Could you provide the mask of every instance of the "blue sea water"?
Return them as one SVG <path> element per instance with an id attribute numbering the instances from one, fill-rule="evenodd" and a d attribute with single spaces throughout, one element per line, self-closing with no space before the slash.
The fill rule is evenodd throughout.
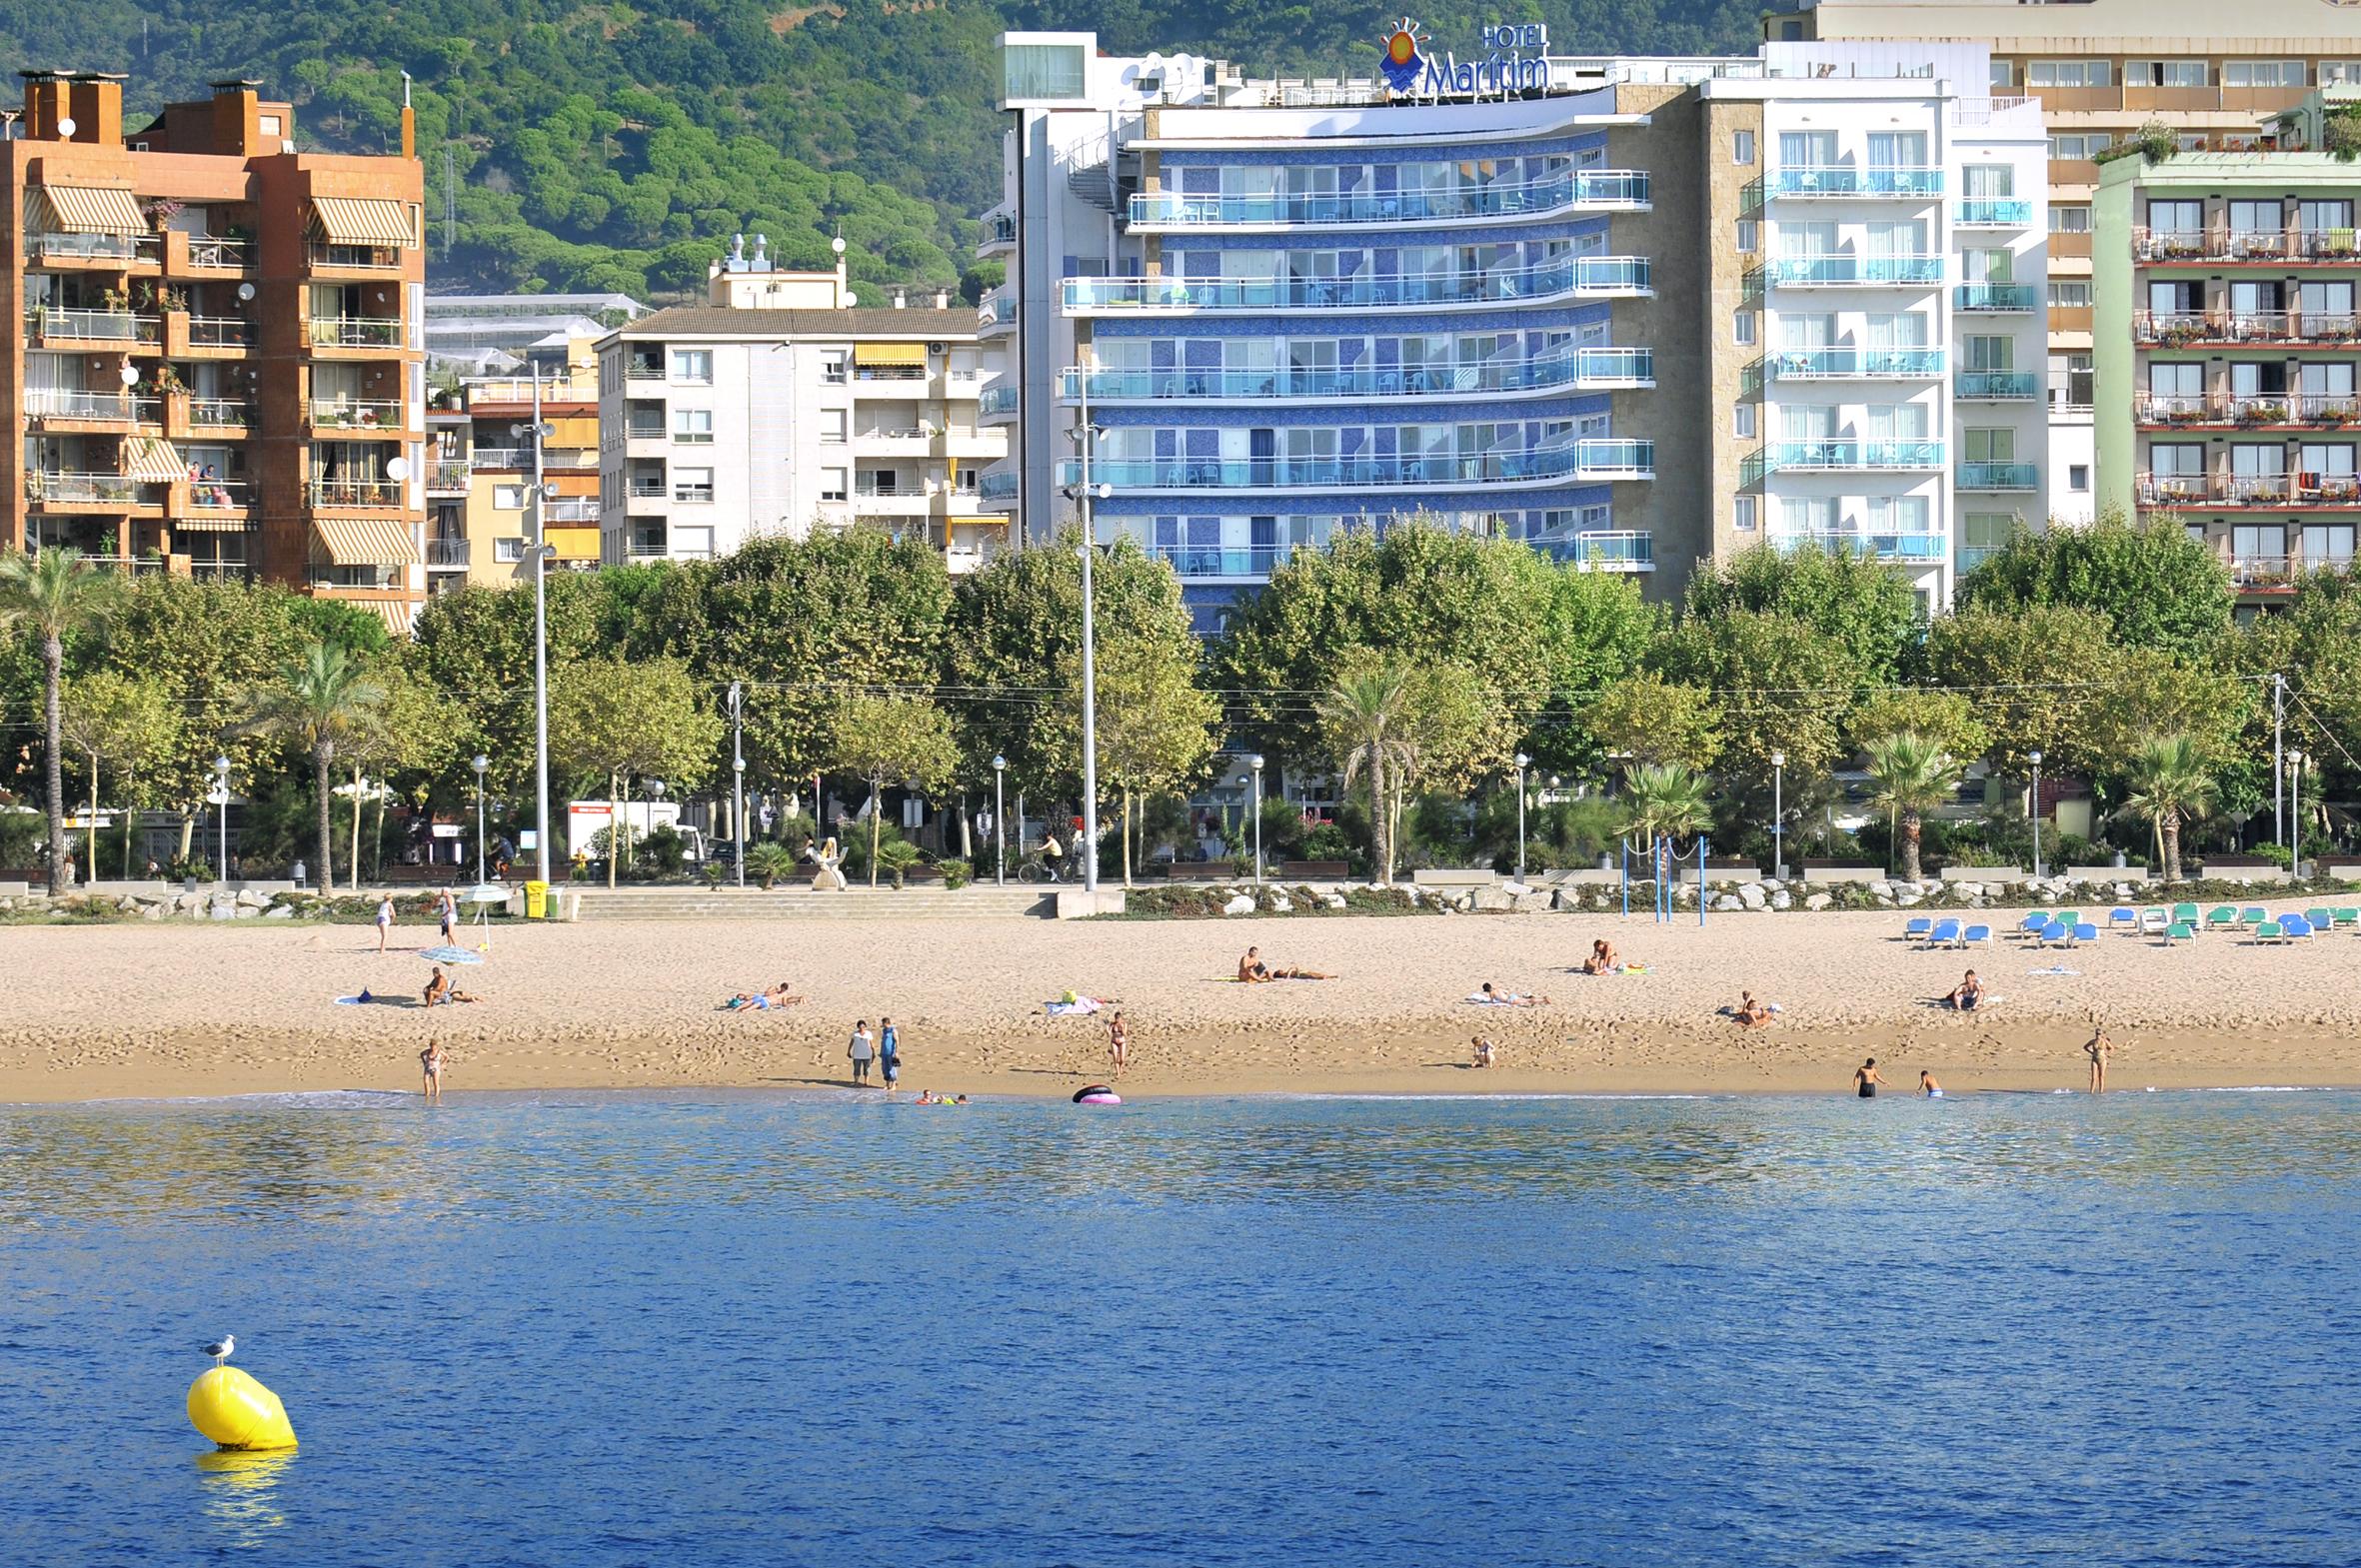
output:
<path id="1" fill-rule="evenodd" d="M 821 1094 L 461 1096 L 436 1111 L 390 1095 L 0 1109 L 0 1563 L 1180 1565 L 2350 1564 L 2361 1558 L 2354 1304 L 2361 1295 L 2361 1097 L 2333 1092 L 1952 1098 L 1151 1100 L 1114 1111 L 999 1101 L 940 1111 Z M 241 1364 L 283 1395 L 303 1443 L 292 1456 L 208 1456 L 181 1409 L 202 1341 L 230 1329 Z"/>

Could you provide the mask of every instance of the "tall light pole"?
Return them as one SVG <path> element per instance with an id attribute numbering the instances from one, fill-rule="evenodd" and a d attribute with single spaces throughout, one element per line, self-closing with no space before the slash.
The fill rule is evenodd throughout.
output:
<path id="1" fill-rule="evenodd" d="M 488 757 L 479 754 L 471 761 L 476 783 L 478 829 L 478 856 L 476 867 L 479 884 L 488 880 L 485 846 L 486 835 L 485 822 L 485 782 L 490 763 Z"/>
<path id="2" fill-rule="evenodd" d="M 1774 768 L 1774 861 L 1772 874 L 1775 879 L 1784 880 L 1786 875 L 1783 854 L 1783 777 L 1784 751 L 1775 751 L 1771 758 Z"/>
<path id="3" fill-rule="evenodd" d="M 2033 874 L 2037 879 L 2043 874 L 2040 849 L 2040 770 L 2044 755 L 2038 748 L 2028 754 L 2031 770 L 2032 784 L 2030 806 L 2033 852 Z"/>
<path id="4" fill-rule="evenodd" d="M 1099 885 L 1096 739 L 1095 638 L 1095 596 L 1093 571 L 1096 545 L 1093 501 L 1111 493 L 1111 488 L 1094 489 L 1090 477 L 1091 450 L 1097 431 L 1090 421 L 1087 377 L 1083 386 L 1079 428 L 1073 433 L 1080 447 L 1079 487 L 1072 493 L 1079 502 L 1083 533 L 1082 576 L 1082 637 L 1084 787 L 1085 838 L 1088 846 L 1084 856 L 1085 890 L 1096 894 Z"/>
<path id="5" fill-rule="evenodd" d="M 1526 771 L 1531 761 L 1528 755 L 1519 751 L 1513 758 L 1517 776 L 1517 829 L 1516 878 L 1521 884 L 1526 870 Z"/>
<path id="6" fill-rule="evenodd" d="M 745 884 L 745 802 L 743 783 L 745 764 L 743 753 L 743 687 L 741 681 L 733 680 L 727 693 L 733 726 L 733 769 L 734 781 L 733 825 L 736 844 L 736 883 L 742 890 Z"/>
<path id="7" fill-rule="evenodd" d="M 226 755 L 218 755 L 214 764 L 217 781 L 216 795 L 219 819 L 219 860 L 217 880 L 226 885 L 229 879 L 226 816 L 230 795 L 228 783 L 231 765 Z"/>
<path id="8" fill-rule="evenodd" d="M 1259 889 L 1263 880 L 1263 860 L 1261 822 L 1261 795 L 1263 772 L 1265 760 L 1261 754 L 1252 754 L 1247 760 L 1251 778 L 1255 884 Z"/>
<path id="9" fill-rule="evenodd" d="M 1005 775 L 1007 760 L 1004 755 L 996 754 L 992 760 L 996 788 L 994 822 L 994 831 L 996 858 L 996 885 L 1005 885 L 1005 857 L 1006 839 L 1005 816 Z"/>
<path id="10" fill-rule="evenodd" d="M 543 440 L 544 434 L 541 369 L 537 362 L 534 368 L 534 394 L 532 426 L 534 531 L 531 550 L 535 609 L 535 626 L 536 843 L 538 878 L 547 888 L 552 876 L 549 763 L 546 595 L 545 587 L 547 563 L 552 551 L 546 540 L 546 489 Z"/>
<path id="11" fill-rule="evenodd" d="M 2303 872 L 2302 850 L 2301 780 L 2305 757 L 2301 749 L 2289 748 L 2285 752 L 2289 784 L 2289 810 L 2288 821 L 2291 849 L 2291 873 L 2296 880 L 2301 880 Z"/>

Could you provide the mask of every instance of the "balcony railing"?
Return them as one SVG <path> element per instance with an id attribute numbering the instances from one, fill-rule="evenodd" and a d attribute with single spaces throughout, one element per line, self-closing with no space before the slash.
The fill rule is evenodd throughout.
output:
<path id="1" fill-rule="evenodd" d="M 1882 200 L 1928 198 L 1942 194 L 1943 170 L 1938 167 L 1911 167 L 1789 166 L 1770 171 L 1764 178 L 1763 191 L 1773 198 L 1848 198 Z"/>
<path id="2" fill-rule="evenodd" d="M 2361 317 L 2350 311 L 2317 312 L 2208 310 L 2180 312 L 2136 311 L 2133 324 L 2136 342 L 2170 348 L 2212 344 L 2267 343 L 2345 345 L 2361 340 Z"/>
<path id="3" fill-rule="evenodd" d="M 2289 472 L 2272 474 L 2157 475 L 2145 472 L 2136 477 L 2140 505 L 2148 507 L 2263 507 L 2268 508 L 2361 506 L 2361 480 L 2352 475 Z"/>
<path id="4" fill-rule="evenodd" d="M 189 340 L 192 347 L 225 348 L 252 348 L 256 334 L 252 323 L 242 318 L 227 318 L 192 316 L 189 322 Z"/>
<path id="5" fill-rule="evenodd" d="M 469 466 L 475 471 L 498 470 L 503 471 L 514 470 L 521 471 L 532 467 L 532 449 L 518 448 L 498 448 L 476 447 L 469 454 Z"/>
<path id="6" fill-rule="evenodd" d="M 661 383 L 666 380 L 666 370 L 662 362 L 632 361 L 626 367 L 626 380 L 632 382 L 650 382 Z"/>
<path id="7" fill-rule="evenodd" d="M 987 417 L 1016 412 L 1020 405 L 1020 389 L 1013 384 L 995 386 L 984 390 L 979 399 L 979 415 Z"/>
<path id="8" fill-rule="evenodd" d="M 426 488 L 430 493 L 465 494 L 470 488 L 471 466 L 465 459 L 436 459 L 427 467 Z"/>
<path id="9" fill-rule="evenodd" d="M 403 250 L 390 246 L 313 241 L 306 244 L 306 257 L 313 269 L 384 271 L 399 271 L 403 264 Z"/>
<path id="10" fill-rule="evenodd" d="M 188 265 L 193 269 L 229 271 L 244 271 L 252 265 L 252 247 L 248 239 L 192 235 L 188 242 Z"/>
<path id="11" fill-rule="evenodd" d="M 159 417 L 160 407 L 154 400 L 138 400 L 126 392 L 98 392 L 52 388 L 29 388 L 24 395 L 24 412 L 35 420 L 64 420 L 128 424 L 138 420 L 152 420 Z"/>
<path id="12" fill-rule="evenodd" d="M 126 311 L 75 309 L 36 306 L 26 311 L 27 332 L 40 341 L 96 342 L 114 344 L 153 344 L 159 341 L 161 323 L 158 317 L 135 315 Z"/>
<path id="13" fill-rule="evenodd" d="M 2214 393 L 2192 395 L 2138 394 L 2134 404 L 2135 420 L 2146 426 L 2229 425 L 2338 427 L 2361 424 L 2361 393 L 2337 394 L 2271 394 L 2241 395 Z"/>
<path id="14" fill-rule="evenodd" d="M 1772 380 L 1895 379 L 1937 380 L 1944 374 L 1945 354 L 1941 348 L 1913 347 L 1830 348 L 1781 350 L 1766 357 Z"/>
<path id="15" fill-rule="evenodd" d="M 402 502 L 403 482 L 388 478 L 322 478 L 307 481 L 306 494 L 308 503 L 315 507 L 347 508 L 399 506 Z"/>
<path id="16" fill-rule="evenodd" d="M 1231 369 L 1083 370 L 1070 367 L 1062 372 L 1061 397 L 1072 402 L 1086 393 L 1094 401 L 1150 401 L 1299 399 L 1487 394 L 1571 386 L 1644 386 L 1653 382 L 1651 349 L 1585 348 L 1536 357 L 1457 366 Z"/>
<path id="17" fill-rule="evenodd" d="M 1954 219 L 1956 226 L 1974 228 L 2016 228 L 2029 226 L 2032 219 L 2032 204 L 2026 200 L 1971 198 L 1959 202 Z"/>
<path id="18" fill-rule="evenodd" d="M 1954 481 L 1955 488 L 1960 490 L 1990 492 L 2032 491 L 2038 489 L 2038 468 L 2031 464 L 1988 462 L 1963 462 L 1958 465 Z"/>
<path id="19" fill-rule="evenodd" d="M 1014 324 L 1018 320 L 1020 308 L 1018 299 L 1003 289 L 986 293 L 980 301 L 979 330 Z"/>
<path id="20" fill-rule="evenodd" d="M 247 401 L 236 399 L 192 399 L 189 405 L 189 420 L 192 427 L 219 429 L 235 428 L 242 429 L 251 428 L 254 413 Z"/>
<path id="21" fill-rule="evenodd" d="M 1652 535 L 1649 531 L 1610 530 L 1579 533 L 1570 540 L 1547 542 L 1540 547 L 1554 558 L 1579 569 L 1595 572 L 1650 572 L 1654 570 Z"/>
<path id="22" fill-rule="evenodd" d="M 1014 500 L 1019 492 L 1019 475 L 1013 471 L 988 472 L 981 476 L 978 491 L 980 499 L 989 502 Z"/>
<path id="23" fill-rule="evenodd" d="M 455 539 L 432 539 L 426 542 L 426 565 L 429 569 L 464 570 L 471 566 L 471 542 L 465 538 Z"/>
<path id="24" fill-rule="evenodd" d="M 28 470 L 25 476 L 26 499 L 33 502 L 105 504 L 121 506 L 159 504 L 153 496 L 143 496 L 142 491 L 156 489 L 151 483 L 120 474 Z"/>
<path id="25" fill-rule="evenodd" d="M 1954 291 L 1954 308 L 1962 312 L 1983 313 L 2028 313 L 2040 308 L 2041 291 L 2037 285 L 1987 282 L 1958 285 Z"/>
<path id="26" fill-rule="evenodd" d="M 559 497 L 543 502 L 541 517 L 544 524 L 560 526 L 579 526 L 598 523 L 600 516 L 599 504 L 595 498 L 583 497 Z"/>
<path id="27" fill-rule="evenodd" d="M 1177 575 L 1183 578 L 1264 578 L 1289 558 L 1292 547 L 1284 543 L 1260 546 L 1156 546 L 1151 553 L 1171 566 Z"/>
<path id="28" fill-rule="evenodd" d="M 669 496 L 670 488 L 666 479 L 659 475 L 635 475 L 628 482 L 628 493 L 631 497 L 641 499 L 661 499 Z"/>
<path id="29" fill-rule="evenodd" d="M 1651 293 L 1651 267 L 1647 257 L 1589 257 L 1566 259 L 1525 268 L 1495 269 L 1466 273 L 1359 275 L 1332 277 L 1231 277 L 1068 278 L 1063 283 L 1063 306 L 1072 312 L 1143 310 L 1310 310 L 1512 302 L 1578 294 L 1633 296 Z"/>
<path id="30" fill-rule="evenodd" d="M 1941 255 L 1850 256 L 1846 255 L 1814 255 L 1772 258 L 1754 273 L 1751 278 L 1775 287 L 1809 288 L 1820 287 L 1906 287 L 1940 284 L 1946 263 Z"/>
<path id="31" fill-rule="evenodd" d="M 2154 264 L 2220 262 L 2272 262 L 2296 260 L 2348 264 L 2361 260 L 2361 239 L 2353 229 L 2269 229 L 2243 230 L 2217 226 L 2200 229 L 2165 229 L 2135 228 L 2132 232 L 2132 254 L 2135 261 Z"/>
<path id="32" fill-rule="evenodd" d="M 1954 380 L 1954 398 L 1972 401 L 2033 401 L 2041 396 L 2041 379 L 2035 372 L 1987 371 L 1961 371 Z"/>
<path id="33" fill-rule="evenodd" d="M 158 261 L 161 248 L 160 238 L 152 235 L 132 236 L 109 234 L 40 233 L 27 236 L 27 248 L 35 264 L 74 263 L 105 263 L 124 264 Z"/>
<path id="34" fill-rule="evenodd" d="M 1538 215 L 1566 210 L 1640 210 L 1650 205 L 1650 175 L 1637 171 L 1582 171 L 1528 183 L 1456 186 L 1442 191 L 1350 192 L 1327 194 L 1297 193 L 1222 196 L 1165 192 L 1134 195 L 1129 203 L 1129 222 L 1136 226 L 1204 227 L 1224 226 L 1303 227 Z"/>
<path id="35" fill-rule="evenodd" d="M 861 383 L 921 383 L 927 381 L 930 374 L 927 367 L 919 365 L 855 366 L 854 380 Z"/>
<path id="36" fill-rule="evenodd" d="M 393 348 L 399 345 L 402 326 L 401 319 L 358 316 L 314 317 L 311 322 L 311 343 L 316 347 L 371 348 Z"/>
<path id="37" fill-rule="evenodd" d="M 1636 479 L 1652 478 L 1653 445 L 1650 441 L 1595 439 L 1569 442 L 1525 452 L 1500 451 L 1396 457 L 1128 460 L 1093 461 L 1091 482 L 1135 490 L 1333 489 L 1372 486 L 1459 485 L 1571 478 Z M 1079 482 L 1080 465 L 1062 463 L 1060 484 Z"/>
<path id="38" fill-rule="evenodd" d="M 384 430 L 391 434 L 400 434 L 405 422 L 404 407 L 400 402 L 322 398 L 313 398 L 310 407 L 310 421 L 315 429 L 358 430 Z"/>
<path id="39" fill-rule="evenodd" d="M 1883 531 L 1868 529 L 1774 531 L 1769 538 L 1776 547 L 1789 553 L 1809 549 L 1835 555 L 1847 555 L 1888 562 L 1913 563 L 1939 562 L 1947 557 L 1949 542 L 1945 535 L 1931 531 Z"/>
<path id="40" fill-rule="evenodd" d="M 1935 470 L 1945 466 L 1944 445 L 1941 441 L 1834 439 L 1772 442 L 1745 461 L 1752 471 L 1748 484 L 1768 473 L 1798 472 L 1885 471 Z"/>
<path id="41" fill-rule="evenodd" d="M 250 487 L 245 481 L 201 478 L 189 482 L 189 505 L 195 509 L 209 511 L 244 510 L 250 503 Z"/>

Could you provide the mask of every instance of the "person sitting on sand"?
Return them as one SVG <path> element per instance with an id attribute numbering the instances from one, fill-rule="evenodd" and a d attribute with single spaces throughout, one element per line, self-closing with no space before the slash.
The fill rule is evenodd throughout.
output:
<path id="1" fill-rule="evenodd" d="M 1753 997 L 1750 991 L 1742 991 L 1740 1004 L 1729 1014 L 1740 1027 L 1755 1028 L 1766 1026 L 1773 1020 L 1774 1014 L 1770 1008 Z"/>
<path id="2" fill-rule="evenodd" d="M 1924 1097 L 1931 1098 L 1944 1097 L 1944 1091 L 1930 1070 L 1922 1069 L 1919 1075 L 1919 1091 Z"/>
<path id="3" fill-rule="evenodd" d="M 1590 955 L 1580 967 L 1584 974 L 1596 975 L 1620 973 L 1624 966 L 1611 942 L 1602 939 L 1593 941 Z"/>
<path id="4" fill-rule="evenodd" d="M 1238 962 L 1237 978 L 1240 982 L 1256 983 L 1287 979 L 1320 980 L 1335 978 L 1330 974 L 1298 967 L 1288 968 L 1270 968 L 1258 957 L 1258 947 L 1249 947 Z"/>
<path id="5" fill-rule="evenodd" d="M 1518 1006 L 1533 1006 L 1546 1004 L 1550 998 L 1544 996 L 1496 990 L 1492 982 L 1483 982 L 1477 997 L 1469 999 L 1485 1003 Z"/>
<path id="6" fill-rule="evenodd" d="M 452 1004 L 477 1002 L 479 998 L 456 987 L 441 965 L 437 965 L 424 993 L 424 1004 L 430 1008 L 439 1003 Z"/>
<path id="7" fill-rule="evenodd" d="M 1494 1055 L 1494 1047 L 1487 1037 L 1478 1035 L 1471 1038 L 1471 1065 L 1476 1068 L 1488 1068 L 1493 1065 Z"/>
<path id="8" fill-rule="evenodd" d="M 1984 995 L 1984 987 L 1975 970 L 1970 969 L 1965 972 L 1962 982 L 1944 997 L 1945 1004 L 1955 1010 L 1973 1010 L 1980 1005 Z"/>

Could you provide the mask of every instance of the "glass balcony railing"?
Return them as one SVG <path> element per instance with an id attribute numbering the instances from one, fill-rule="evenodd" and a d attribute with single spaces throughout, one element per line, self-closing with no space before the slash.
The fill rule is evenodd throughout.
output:
<path id="1" fill-rule="evenodd" d="M 1276 567 L 1285 563 L 1294 547 L 1284 544 L 1258 546 L 1155 546 L 1151 553 L 1171 566 L 1180 578 L 1266 578 Z"/>
<path id="2" fill-rule="evenodd" d="M 193 427 L 218 429 L 225 428 L 250 428 L 253 422 L 252 405 L 243 399 L 191 399 L 188 419 Z"/>
<path id="3" fill-rule="evenodd" d="M 986 388 L 979 396 L 979 416 L 988 417 L 1017 412 L 1020 402 L 1020 390 L 1014 383 Z"/>
<path id="4" fill-rule="evenodd" d="M 1581 569 L 1596 572 L 1650 572 L 1654 570 L 1652 534 L 1647 531 L 1593 531 L 1577 534 L 1571 540 L 1544 541 L 1540 548 L 1554 559 Z"/>
<path id="5" fill-rule="evenodd" d="M 1958 226 L 1980 228 L 2025 227 L 2031 223 L 2032 203 L 2023 200 L 1972 198 L 1961 201 L 1953 219 Z"/>
<path id="6" fill-rule="evenodd" d="M 1014 500 L 1019 492 L 1019 476 L 1014 471 L 986 472 L 980 479 L 978 493 L 983 500 L 990 502 Z"/>
<path id="7" fill-rule="evenodd" d="M 1957 570 L 1963 575 L 1972 571 L 1997 552 L 1998 547 L 1963 547 L 1955 552 L 1955 562 Z"/>
<path id="8" fill-rule="evenodd" d="M 1577 295 L 1646 295 L 1652 290 L 1650 260 L 1637 257 L 1568 258 L 1531 267 L 1457 273 L 1264 277 L 1223 277 L 1070 278 L 1063 281 L 1063 304 L 1068 312 L 1143 310 L 1312 310 L 1514 302 Z"/>
<path id="9" fill-rule="evenodd" d="M 1752 276 L 1774 287 L 1894 287 L 1940 284 L 1944 270 L 1944 258 L 1939 255 L 1852 256 L 1846 255 L 1814 255 L 1773 258 Z"/>
<path id="10" fill-rule="evenodd" d="M 1774 532 L 1771 537 L 1773 544 L 1790 553 L 1806 549 L 1900 563 L 1938 563 L 1948 555 L 1949 540 L 1939 532 L 1883 531 L 1872 529 Z"/>
<path id="11" fill-rule="evenodd" d="M 2036 285 L 2009 283 L 1973 283 L 1959 285 L 1954 292 L 1955 309 L 1965 312 L 2030 312 L 2039 307 L 2040 291 Z"/>
<path id="12" fill-rule="evenodd" d="M 36 340 L 151 344 L 159 341 L 161 323 L 158 317 L 137 315 L 124 311 L 59 308 L 36 304 L 26 312 L 26 331 Z"/>
<path id="13" fill-rule="evenodd" d="M 1575 386 L 1644 386 L 1653 382 L 1651 349 L 1588 348 L 1525 360 L 1497 361 L 1461 366 L 1364 367 L 1324 368 L 1285 366 L 1257 369 L 1063 370 L 1060 396 L 1067 400 L 1124 401 L 1298 399 L 1485 394 Z"/>
<path id="14" fill-rule="evenodd" d="M 1790 166 L 1771 171 L 1764 178 L 1764 190 L 1768 196 L 1783 198 L 1837 198 L 1892 199 L 1926 198 L 1942 194 L 1943 170 L 1933 167 L 1898 167 Z"/>
<path id="15" fill-rule="evenodd" d="M 403 482 L 385 477 L 335 478 L 321 477 L 306 482 L 306 499 L 312 507 L 323 508 L 398 507 L 403 501 Z"/>
<path id="16" fill-rule="evenodd" d="M 26 235 L 26 248 L 37 263 L 83 263 L 126 264 L 134 262 L 156 262 L 161 254 L 161 238 L 153 235 L 131 236 L 108 234 L 46 232 Z"/>
<path id="17" fill-rule="evenodd" d="M 312 318 L 310 336 L 312 346 L 319 347 L 364 348 L 393 348 L 399 345 L 402 326 L 400 319 L 358 316 Z"/>
<path id="18" fill-rule="evenodd" d="M 2005 462 L 1962 462 L 1958 467 L 1954 482 L 1957 489 L 1976 491 L 2030 491 L 2038 488 L 2038 471 L 2036 465 Z"/>
<path id="19" fill-rule="evenodd" d="M 1446 453 L 1399 457 L 1112 460 L 1092 462 L 1091 483 L 1136 490 L 1187 490 L 1334 489 L 1376 486 L 1460 485 L 1572 478 L 1631 479 L 1652 477 L 1653 445 L 1650 441 L 1591 439 L 1523 452 Z M 1080 463 L 1061 464 L 1060 484 L 1080 483 Z"/>
<path id="20" fill-rule="evenodd" d="M 1954 398 L 1975 401 L 2031 401 L 2041 395 L 2040 378 L 2033 373 L 2008 371 L 1962 371 L 1954 381 Z"/>
<path id="21" fill-rule="evenodd" d="M 128 424 L 141 419 L 154 419 L 157 415 L 143 412 L 139 405 L 146 400 L 136 400 L 127 392 L 99 392 L 53 388 L 28 388 L 24 394 L 24 412 L 35 421 L 61 420 L 66 421 Z"/>
<path id="22" fill-rule="evenodd" d="M 1163 192 L 1134 195 L 1129 202 L 1129 222 L 1136 226 L 1182 227 L 1247 226 L 1318 226 L 1534 215 L 1580 209 L 1632 210 L 1646 208 L 1650 201 L 1650 177 L 1646 172 L 1592 170 L 1527 183 L 1454 186 L 1443 190 L 1235 195 Z"/>
<path id="23" fill-rule="evenodd" d="M 1944 373 L 1945 352 L 1939 348 L 1915 347 L 1784 349 L 1765 357 L 1772 380 L 1891 379 L 1939 379 Z"/>
<path id="24" fill-rule="evenodd" d="M 1944 467 L 1944 445 L 1941 441 L 1832 439 L 1826 440 L 1772 442 L 1746 460 L 1750 483 L 1768 473 L 1805 472 L 1934 470 Z"/>

